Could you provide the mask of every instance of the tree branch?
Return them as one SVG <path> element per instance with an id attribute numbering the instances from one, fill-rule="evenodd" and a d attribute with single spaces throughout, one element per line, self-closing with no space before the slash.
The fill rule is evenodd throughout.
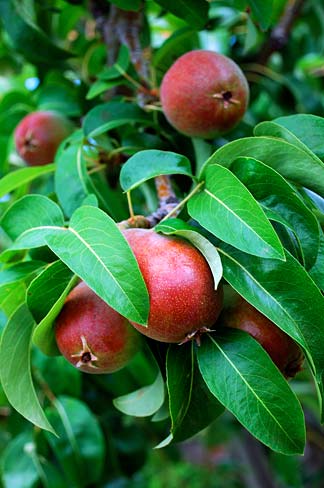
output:
<path id="1" fill-rule="evenodd" d="M 282 16 L 278 23 L 273 29 L 268 40 L 263 46 L 261 50 L 261 53 L 257 61 L 258 63 L 262 64 L 266 64 L 269 58 L 273 52 L 279 51 L 283 49 L 286 45 L 288 41 L 291 29 L 300 12 L 304 2 L 304 0 L 289 0 L 284 11 Z"/>

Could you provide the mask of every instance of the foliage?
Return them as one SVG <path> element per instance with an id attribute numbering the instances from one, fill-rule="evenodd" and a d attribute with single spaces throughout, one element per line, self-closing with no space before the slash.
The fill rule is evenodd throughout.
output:
<path id="1" fill-rule="evenodd" d="M 0 228 L 0 381 L 0 442 L 2 486 L 7 487 L 48 487 L 127 486 L 176 486 L 190 478 L 193 487 L 207 484 L 206 465 L 199 468 L 201 485 L 195 467 L 184 462 L 192 443 L 178 444 L 197 434 L 212 469 L 219 468 L 214 486 L 244 486 L 246 479 L 240 472 L 242 458 L 226 450 L 248 431 L 260 442 L 262 455 L 271 451 L 271 467 L 283 486 L 302 486 L 295 471 L 305 450 L 313 448 L 305 438 L 305 417 L 315 419 L 311 428 L 321 433 L 320 421 L 324 419 L 324 235 L 324 124 L 323 67 L 324 9 L 319 2 L 305 1 L 280 49 L 272 49 L 270 35 L 283 17 L 288 1 L 194 0 L 177 2 L 166 0 L 128 1 L 0 0 Z M 181 210 L 156 225 L 155 231 L 189 240 L 204 255 L 211 268 L 216 285 L 235 290 L 298 343 L 306 355 L 304 370 L 288 383 L 260 345 L 246 333 L 222 329 L 221 324 L 201 338 L 200 348 L 194 341 L 178 346 L 147 340 L 142 351 L 121 372 L 99 376 L 81 374 L 58 355 L 54 334 L 55 321 L 68 294 L 80 277 L 105 301 L 129 320 L 146 325 L 149 313 L 149 296 L 137 263 L 117 224 L 135 215 L 153 216 L 159 204 L 153 180 L 162 175 L 169 175 Z M 249 108 L 240 124 L 227 134 L 208 140 L 184 137 L 168 124 L 160 107 L 158 89 L 164 74 L 178 56 L 194 48 L 211 49 L 233 58 L 244 70 L 251 89 Z M 14 130 L 25 115 L 36 110 L 55 110 L 72 120 L 76 130 L 61 143 L 52 165 L 27 167 L 14 148 Z M 135 50 L 118 39 L 116 24 L 109 42 L 100 28 L 99 15 L 110 19 L 119 8 L 131 18 L 144 18 L 134 29 Z M 306 465 L 302 474 L 309 486 L 317 486 L 316 475 Z M 154 485 L 152 470 L 159 471 L 161 460 L 169 466 Z M 212 459 L 213 444 L 220 457 Z M 249 436 L 242 449 L 255 441 Z M 161 451 L 150 452 L 157 445 Z"/>

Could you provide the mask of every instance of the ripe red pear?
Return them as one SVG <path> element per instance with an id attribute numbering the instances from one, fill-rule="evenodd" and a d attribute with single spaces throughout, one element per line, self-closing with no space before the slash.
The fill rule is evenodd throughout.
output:
<path id="1" fill-rule="evenodd" d="M 124 231 L 124 235 L 128 242 L 136 258 L 148 290 L 150 301 L 150 310 L 148 322 L 148 328 L 138 324 L 133 324 L 140 332 L 151 338 L 162 342 L 179 343 L 194 335 L 199 339 L 199 334 L 214 324 L 221 310 L 223 295 L 221 286 L 215 291 L 213 277 L 207 262 L 201 253 L 187 241 L 176 237 L 159 234 L 152 230 L 131 228 Z"/>
<path id="2" fill-rule="evenodd" d="M 255 338 L 267 352 L 273 361 L 286 378 L 293 378 L 301 369 L 304 358 L 302 351 L 292 338 L 284 332 L 260 312 L 240 296 L 236 296 L 233 302 L 228 308 L 224 308 L 219 320 L 220 324 L 245 331 Z"/>
<path id="3" fill-rule="evenodd" d="M 186 53 L 176 60 L 163 77 L 160 89 L 160 94 L 163 111 L 170 124 L 183 134 L 194 137 L 210 138 L 230 130 L 241 120 L 248 106 L 249 88 L 246 78 L 237 64 L 230 58 L 212 51 L 204 50 L 195 50 Z"/>
<path id="4" fill-rule="evenodd" d="M 109 306 L 88 287 L 85 283 L 81 282 L 70 292 L 60 313 L 56 320 L 55 334 L 58 347 L 63 356 L 72 364 L 82 371 L 95 374 L 108 373 L 114 372 L 124 367 L 140 349 L 141 341 L 140 336 L 127 320 Z"/>
<path id="5" fill-rule="evenodd" d="M 57 149 L 60 144 L 72 131 L 72 124 L 65 116 L 53 111 L 37 111 L 29 114 L 22 119 L 15 130 L 14 138 L 17 151 L 21 158 L 30 166 L 36 166 L 45 165 L 53 162 Z"/>

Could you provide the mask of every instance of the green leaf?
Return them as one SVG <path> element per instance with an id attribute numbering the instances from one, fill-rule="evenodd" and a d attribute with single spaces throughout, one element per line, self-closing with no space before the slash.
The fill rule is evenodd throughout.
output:
<path id="1" fill-rule="evenodd" d="M 34 321 L 25 304 L 22 304 L 11 317 L 1 337 L 0 350 L 0 377 L 3 388 L 10 403 L 20 414 L 39 427 L 54 433 L 53 428 L 46 418 L 38 400 L 32 381 L 30 363 L 30 355 L 31 337 L 34 326 Z"/>
<path id="2" fill-rule="evenodd" d="M 113 400 L 114 406 L 120 411 L 125 414 L 140 417 L 150 416 L 159 410 L 163 403 L 165 394 L 164 389 L 164 384 L 162 376 L 160 372 L 158 372 L 156 379 L 151 385 L 145 386 L 137 390 L 126 395 L 121 396 Z"/>
<path id="3" fill-rule="evenodd" d="M 70 217 L 77 208 L 82 205 L 83 201 L 89 194 L 87 184 L 88 174 L 87 176 L 86 162 L 83 151 L 83 143 L 72 144 L 60 151 L 56 158 L 56 162 L 57 168 L 55 172 L 55 191 L 58 198 L 59 202 L 67 216 Z M 68 181 L 68 192 L 66 187 Z"/>
<path id="4" fill-rule="evenodd" d="M 273 169 L 252 158 L 238 158 L 232 163 L 231 168 L 233 172 L 248 189 L 265 210 L 272 212 L 267 214 L 270 219 L 279 221 L 292 230 L 295 234 L 302 252 L 303 264 L 309 269 L 315 262 L 319 246 L 319 225 L 314 215 L 303 202 L 299 195 L 291 185 Z"/>
<path id="5" fill-rule="evenodd" d="M 206 427 L 224 412 L 224 408 L 209 391 L 200 374 L 196 360 L 195 351 L 195 343 L 193 341 L 180 347 L 177 345 L 171 345 L 168 350 L 167 357 L 167 384 L 169 396 L 170 410 L 172 424 L 171 429 L 172 439 L 176 442 L 182 441 L 191 437 Z"/>
<path id="6" fill-rule="evenodd" d="M 69 269 L 60 261 L 56 261 L 48 266 L 39 276 L 32 281 L 27 291 L 27 304 L 33 316 L 38 324 L 34 330 L 33 337 L 33 342 L 44 354 L 51 355 L 55 355 L 59 353 L 55 339 L 53 324 L 63 305 L 67 295 L 72 288 L 77 283 L 77 279 Z"/>
<path id="7" fill-rule="evenodd" d="M 320 160 L 313 157 L 307 152 L 286 141 L 277 138 L 269 137 L 247 137 L 242 139 L 238 139 L 227 144 L 218 149 L 206 162 L 201 171 L 200 178 L 204 178 L 204 174 L 208 166 L 216 163 L 228 168 L 235 159 L 241 156 L 251 157 L 263 162 L 274 169 L 284 177 L 298 184 L 306 187 L 324 196 L 324 165 Z"/>
<path id="8" fill-rule="evenodd" d="M 99 105 L 90 110 L 84 119 L 83 124 L 83 130 L 86 137 L 94 137 L 105 132 L 123 125 L 139 123 L 145 126 L 154 126 L 152 116 L 134 104 L 123 102 L 116 102 L 114 101 Z"/>
<path id="9" fill-rule="evenodd" d="M 319 157 L 295 135 L 287 128 L 274 121 L 265 121 L 260 123 L 255 127 L 254 131 L 254 135 L 257 136 L 273 137 L 282 139 L 306 152 L 315 162 L 317 164 L 321 165 L 322 163 Z"/>
<path id="10" fill-rule="evenodd" d="M 253 14 L 255 18 L 260 25 L 263 30 L 265 30 L 270 26 L 272 17 L 273 9 L 273 0 L 266 0 L 268 1 L 260 0 L 251 0 L 248 2 L 251 8 Z"/>
<path id="11" fill-rule="evenodd" d="M 124 237 L 113 220 L 98 208 L 88 206 L 84 206 L 75 211 L 71 219 L 69 228 L 54 230 L 51 235 L 47 235 L 46 242 L 55 254 L 77 275 L 104 300 L 113 308 L 130 320 L 145 325 L 147 321 L 149 305 L 148 293 L 136 260 Z"/>
<path id="12" fill-rule="evenodd" d="M 54 395 L 70 395 L 74 397 L 81 397 L 81 391 L 82 375 L 79 370 L 70 364 L 65 357 L 61 356 L 56 357 L 44 355 L 41 351 L 34 347 L 32 358 L 33 368 L 42 383 L 46 383 Z"/>
<path id="13" fill-rule="evenodd" d="M 47 417 L 54 426 L 58 434 L 58 438 L 46 433 L 47 439 L 53 450 L 65 474 L 69 481 L 68 485 L 82 487 L 88 486 L 97 482 L 101 476 L 104 465 L 105 447 L 104 438 L 97 419 L 94 415 L 84 403 L 76 399 L 65 396 L 61 396 L 56 399 L 53 406 L 46 409 Z"/>
<path id="14" fill-rule="evenodd" d="M 246 428 L 259 440 L 275 451 L 287 454 L 302 454 L 305 446 L 305 425 L 302 409 L 295 395 L 284 378 L 259 343 L 248 334 L 238 330 L 224 329 L 211 336 L 204 337 L 201 346 L 198 350 L 198 362 L 201 373 L 209 389 L 215 396 L 239 421 Z"/>
<path id="15" fill-rule="evenodd" d="M 58 206 L 51 200 L 41 195 L 26 195 L 12 205 L 3 216 L 1 220 L 1 226 L 15 243 L 12 249 L 21 249 L 37 247 L 44 245 L 44 237 L 58 227 L 63 226 L 64 222 L 63 214 Z"/>
<path id="16" fill-rule="evenodd" d="M 121 186 L 125 192 L 132 190 L 144 182 L 159 175 L 180 174 L 186 175 L 192 177 L 190 162 L 187 157 L 173 152 L 157 150 L 152 149 L 141 151 L 130 157 L 121 169 L 120 178 Z"/>
<path id="17" fill-rule="evenodd" d="M 109 2 L 114 4 L 118 7 L 124 10 L 131 11 L 138 11 L 140 8 L 142 4 L 142 1 L 140 0 L 109 0 Z"/>
<path id="18" fill-rule="evenodd" d="M 0 289 L 0 309 L 6 316 L 8 319 L 18 308 L 25 300 L 26 290 L 26 285 L 21 281 L 19 282 L 15 282 L 1 286 Z"/>
<path id="19" fill-rule="evenodd" d="M 24 56 L 29 61 L 34 64 L 44 64 L 48 65 L 59 64 L 64 60 L 72 56 L 72 54 L 54 45 L 48 36 L 35 25 L 32 22 L 27 7 L 22 5 L 20 1 L 16 0 L 0 0 L 0 18 L 14 48 Z"/>
<path id="20" fill-rule="evenodd" d="M 14 264 L 0 271 L 0 286 L 6 284 L 15 282 L 26 279 L 37 272 L 41 270 L 45 265 L 45 263 L 40 261 L 27 261 Z"/>
<path id="21" fill-rule="evenodd" d="M 162 222 L 155 226 L 155 231 L 163 233 L 167 235 L 177 235 L 190 241 L 201 253 L 205 258 L 209 265 L 214 278 L 215 288 L 216 290 L 222 277 L 222 266 L 219 254 L 215 246 L 207 239 L 198 232 L 196 228 L 187 224 L 179 219 L 169 219 Z"/>
<path id="22" fill-rule="evenodd" d="M 185 20 L 189 25 L 194 27 L 201 30 L 208 21 L 208 12 L 209 8 L 208 3 L 204 0 L 179 0 L 175 2 L 171 0 L 156 0 L 156 3 L 165 9 L 181 19 Z"/>
<path id="23" fill-rule="evenodd" d="M 34 167 L 22 168 L 7 174 L 0 181 L 0 198 L 23 185 L 32 181 L 40 176 L 54 172 L 55 164 L 51 164 L 47 165 Z"/>
<path id="24" fill-rule="evenodd" d="M 320 238 L 320 243 L 319 252 L 317 256 L 317 258 L 313 266 L 309 271 L 310 276 L 321 290 L 324 291 L 324 236 L 323 231 L 321 231 Z"/>
<path id="25" fill-rule="evenodd" d="M 116 62 L 113 65 L 106 68 L 98 75 L 99 79 L 104 80 L 109 80 L 120 77 L 122 75 L 127 71 L 130 61 L 130 55 L 128 47 L 126 45 L 122 44 L 120 48 Z M 131 0 L 128 2 L 134 4 L 133 0 Z"/>
<path id="26" fill-rule="evenodd" d="M 324 143 L 323 139 L 324 123 L 324 118 L 315 115 L 307 114 L 298 114 L 290 116 L 280 117 L 273 121 L 286 128 L 305 144 L 308 148 L 320 158 L 324 158 Z"/>
<path id="27" fill-rule="evenodd" d="M 15 487 L 34 488 L 39 483 L 39 474 L 32 458 L 29 453 L 31 449 L 35 448 L 31 431 L 26 431 L 21 433 L 9 442 L 2 456 L 1 469 L 1 477 L 4 483 L 5 488 Z"/>
<path id="28" fill-rule="evenodd" d="M 188 202 L 188 213 L 205 228 L 217 237 L 241 250 L 251 254 L 268 258 L 284 259 L 283 249 L 279 239 L 258 203 L 236 176 L 227 169 L 217 164 L 212 164 L 206 169 L 205 180 L 205 186 L 201 192 L 194 195 Z"/>
<path id="29" fill-rule="evenodd" d="M 286 252 L 286 261 L 263 259 L 245 254 L 223 243 L 219 243 L 218 249 L 222 260 L 224 277 L 232 287 L 250 303 L 302 346 L 306 352 L 315 376 L 317 384 L 323 398 L 324 348 L 324 298 L 319 290 L 309 275 L 296 259 Z"/>

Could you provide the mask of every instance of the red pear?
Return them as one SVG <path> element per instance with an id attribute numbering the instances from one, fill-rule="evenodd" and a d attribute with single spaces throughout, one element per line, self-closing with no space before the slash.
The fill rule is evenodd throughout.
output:
<path id="1" fill-rule="evenodd" d="M 248 106 L 249 90 L 247 80 L 238 65 L 228 57 L 208 50 L 195 50 L 186 53 L 176 60 L 163 77 L 160 89 L 160 94 L 163 111 L 170 124 L 183 134 L 193 137 L 210 138 L 230 130 L 241 120 Z"/>
<path id="2" fill-rule="evenodd" d="M 219 320 L 220 324 L 245 331 L 255 338 L 267 352 L 273 361 L 286 378 L 294 377 L 301 369 L 304 357 L 300 347 L 295 343 L 293 339 L 284 332 L 260 312 L 240 296 L 237 296 L 229 307 L 224 309 Z"/>
<path id="3" fill-rule="evenodd" d="M 126 319 L 108 305 L 89 288 L 85 283 L 81 282 L 70 292 L 60 313 L 56 320 L 55 334 L 58 347 L 63 356 L 72 364 L 82 371 L 95 374 L 114 372 L 126 366 L 135 354 L 139 351 L 141 342 L 140 336 Z"/>
<path id="4" fill-rule="evenodd" d="M 177 237 L 161 235 L 152 230 L 131 228 L 123 232 L 136 258 L 148 290 L 150 302 L 150 310 L 148 322 L 148 328 L 138 324 L 133 324 L 140 332 L 149 337 L 162 342 L 178 343 L 195 336 L 199 340 L 199 335 L 214 324 L 221 310 L 223 295 L 221 286 L 215 291 L 213 277 L 207 262 L 201 253 L 187 241 Z"/>
<path id="5" fill-rule="evenodd" d="M 14 136 L 16 148 L 19 155 L 28 165 L 33 166 L 45 165 L 53 162 L 57 149 L 60 144 L 72 131 L 72 125 L 66 117 L 53 111 L 37 111 L 29 114 L 22 119 L 16 128 Z"/>

